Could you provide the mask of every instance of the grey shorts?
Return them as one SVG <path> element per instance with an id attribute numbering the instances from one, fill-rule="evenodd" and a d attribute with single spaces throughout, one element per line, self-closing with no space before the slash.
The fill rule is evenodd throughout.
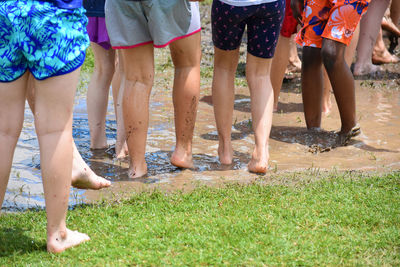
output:
<path id="1" fill-rule="evenodd" d="M 125 49 L 153 43 L 154 47 L 164 47 L 173 41 L 179 39 L 189 36 L 201 30 L 200 21 L 199 7 L 197 2 L 190 2 L 187 0 L 144 0 L 140 1 L 124 0 L 114 0 L 110 1 L 106 1 L 105 11 L 106 15 L 106 25 L 110 38 L 112 47 L 116 49 Z"/>

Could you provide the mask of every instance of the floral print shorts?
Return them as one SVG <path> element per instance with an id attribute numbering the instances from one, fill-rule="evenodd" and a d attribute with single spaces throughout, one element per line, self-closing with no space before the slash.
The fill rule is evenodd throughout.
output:
<path id="1" fill-rule="evenodd" d="M 63 9 L 56 7 L 53 3 L 34 0 L 9 0 L 5 1 L 0 1 L 0 82 L 10 82 L 15 80 L 22 76 L 28 69 L 36 79 L 41 80 L 54 76 L 66 74 L 73 71 L 81 66 L 85 58 L 86 49 L 90 43 L 86 30 L 87 19 L 83 8 L 69 9 Z"/>
<path id="2" fill-rule="evenodd" d="M 321 48 L 322 46 L 322 38 L 325 38 L 333 40 L 349 45 L 355 30 L 362 16 L 367 10 L 370 0 L 305 0 L 305 4 L 303 12 L 303 25 L 296 37 L 296 41 L 299 45 Z"/>

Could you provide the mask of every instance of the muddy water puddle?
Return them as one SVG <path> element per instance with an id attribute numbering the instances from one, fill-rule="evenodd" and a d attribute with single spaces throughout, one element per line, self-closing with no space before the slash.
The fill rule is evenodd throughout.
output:
<path id="1" fill-rule="evenodd" d="M 385 73 L 373 79 L 361 77 L 356 81 L 357 107 L 357 115 L 362 132 L 346 146 L 337 146 L 335 131 L 340 128 L 340 121 L 333 95 L 333 108 L 330 114 L 323 116 L 321 132 L 310 132 L 306 130 L 302 108 L 299 77 L 286 81 L 280 96 L 279 110 L 273 116 L 273 124 L 270 141 L 270 173 L 264 176 L 248 173 L 247 166 L 254 144 L 251 119 L 249 92 L 242 81 L 237 85 L 232 130 L 234 160 L 232 166 L 220 166 L 217 156 L 218 140 L 211 100 L 210 79 L 202 78 L 202 87 L 193 145 L 194 170 L 181 170 L 170 164 L 169 159 L 174 148 L 175 140 L 173 117 L 173 107 L 171 98 L 172 70 L 159 69 L 151 96 L 150 123 L 148 134 L 146 158 L 149 171 L 148 177 L 131 181 L 127 176 L 128 164 L 126 160 L 116 160 L 110 151 L 91 151 L 86 109 L 85 90 L 80 90 L 76 98 L 74 113 L 74 139 L 82 156 L 96 173 L 114 182 L 110 188 L 97 191 L 71 189 L 70 205 L 93 202 L 105 198 L 123 197 L 144 190 L 161 189 L 166 191 L 189 190 L 200 185 L 216 186 L 228 182 L 248 183 L 258 179 L 268 179 L 273 175 L 282 173 L 306 170 L 313 168 L 323 170 L 344 170 L 385 171 L 400 170 L 400 65 L 389 65 Z M 40 161 L 38 145 L 33 125 L 33 118 L 30 109 L 26 107 L 24 127 L 15 153 L 13 166 L 3 206 L 4 210 L 15 210 L 45 206 L 40 171 Z M 115 141 L 116 125 L 111 96 L 107 118 L 107 136 L 111 147 Z M 169 64 L 167 59 L 163 57 L 164 65 Z M 87 86 L 87 80 L 82 86 Z"/>

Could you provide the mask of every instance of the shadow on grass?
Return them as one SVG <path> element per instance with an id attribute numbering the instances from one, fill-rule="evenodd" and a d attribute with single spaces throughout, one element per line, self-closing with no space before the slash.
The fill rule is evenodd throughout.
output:
<path id="1" fill-rule="evenodd" d="M 26 230 L 18 227 L 11 228 L 7 227 L 0 227 L 0 257 L 4 257 L 9 256 L 15 254 L 28 253 L 36 251 L 46 251 L 46 242 L 37 242 L 26 234 Z"/>

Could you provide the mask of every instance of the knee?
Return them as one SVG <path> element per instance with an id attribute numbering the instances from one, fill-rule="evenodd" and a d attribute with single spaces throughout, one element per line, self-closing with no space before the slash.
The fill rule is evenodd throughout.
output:
<path id="1" fill-rule="evenodd" d="M 126 82 L 129 84 L 135 84 L 139 83 L 144 85 L 147 87 L 152 87 L 154 82 L 154 74 L 152 71 L 151 73 L 147 72 L 142 72 L 138 71 L 140 72 L 127 72 L 125 75 Z"/>
<path id="2" fill-rule="evenodd" d="M 114 63 L 110 64 L 99 64 L 95 65 L 94 73 L 96 73 L 97 74 L 99 78 L 108 78 L 113 77 L 115 71 L 115 67 Z"/>
<path id="3" fill-rule="evenodd" d="M 328 71 L 332 70 L 335 66 L 336 65 L 340 63 L 344 60 L 343 55 L 333 46 L 323 46 L 322 51 L 321 49 L 323 63 L 327 71 Z"/>

